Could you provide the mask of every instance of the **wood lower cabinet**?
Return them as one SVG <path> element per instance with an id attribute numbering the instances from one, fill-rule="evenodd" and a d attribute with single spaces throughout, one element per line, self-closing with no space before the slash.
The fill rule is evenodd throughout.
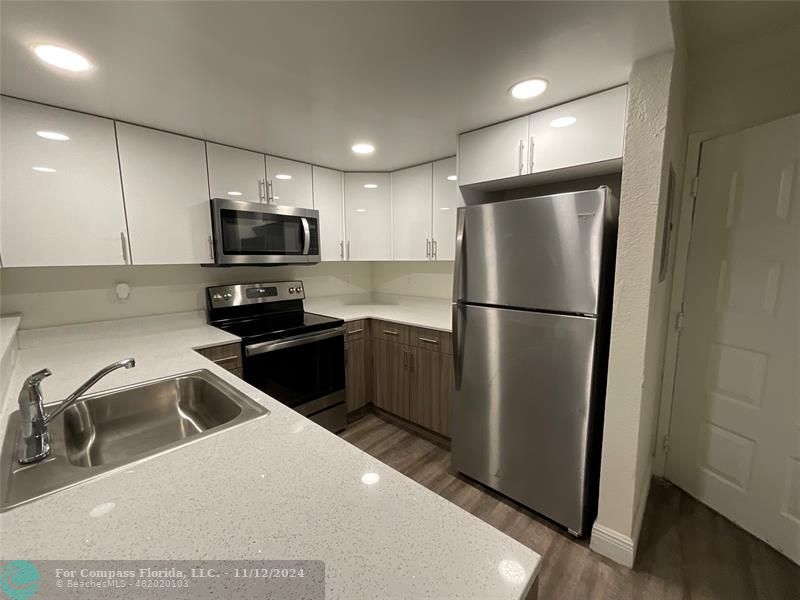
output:
<path id="1" fill-rule="evenodd" d="M 409 409 L 410 373 L 411 354 L 412 350 L 409 346 L 385 339 L 373 338 L 372 343 L 374 394 L 373 402 L 376 406 L 403 418 L 409 419 Z"/>
<path id="2" fill-rule="evenodd" d="M 357 339 L 346 339 L 345 346 L 345 369 L 346 391 L 346 405 L 348 414 L 366 405 L 368 401 L 367 392 L 367 372 L 367 340 L 364 336 Z"/>
<path id="3" fill-rule="evenodd" d="M 204 356 L 218 365 L 242 378 L 242 362 L 241 345 L 238 343 L 233 343 L 197 349 L 195 351 Z"/>
<path id="4" fill-rule="evenodd" d="M 420 348 L 414 348 L 412 357 L 410 397 L 409 408 L 409 420 L 419 425 L 448 437 L 450 436 L 451 408 L 454 381 L 452 355 Z"/>

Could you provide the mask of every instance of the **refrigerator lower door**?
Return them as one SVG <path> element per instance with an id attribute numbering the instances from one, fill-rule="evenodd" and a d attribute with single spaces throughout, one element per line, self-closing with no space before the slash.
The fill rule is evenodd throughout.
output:
<path id="1" fill-rule="evenodd" d="M 587 453 L 596 321 L 592 318 L 457 304 L 454 313 L 454 337 L 458 340 L 455 355 L 457 378 L 453 409 L 452 464 L 454 468 L 521 503 L 579 534 L 583 533 L 586 504 Z"/>

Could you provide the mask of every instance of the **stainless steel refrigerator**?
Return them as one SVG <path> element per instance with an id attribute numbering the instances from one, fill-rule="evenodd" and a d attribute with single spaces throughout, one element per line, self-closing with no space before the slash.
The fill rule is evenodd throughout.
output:
<path id="1" fill-rule="evenodd" d="M 595 517 L 607 362 L 608 335 L 615 252 L 618 202 L 607 187 L 594 190 L 471 206 L 459 208 L 453 301 L 453 329 L 455 384 L 451 449 L 453 468 L 566 527 L 575 535 L 582 535 Z"/>

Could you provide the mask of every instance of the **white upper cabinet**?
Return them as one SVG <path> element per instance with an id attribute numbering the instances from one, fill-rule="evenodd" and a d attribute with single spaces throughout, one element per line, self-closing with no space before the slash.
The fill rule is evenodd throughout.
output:
<path id="1" fill-rule="evenodd" d="M 0 249 L 4 267 L 87 265 L 121 265 L 127 262 L 126 226 L 113 121 L 106 119 L 3 97 L 0 124 L 0 151 L 2 158 L 0 173 Z"/>
<path id="2" fill-rule="evenodd" d="M 208 175 L 209 189 L 211 198 L 223 198 L 256 202 L 265 202 L 267 190 L 265 168 L 265 156 L 259 153 L 206 142 L 206 147 L 208 162 Z"/>
<path id="3" fill-rule="evenodd" d="M 528 117 L 526 116 L 459 135 L 459 185 L 468 185 L 527 174 L 527 164 L 525 159 L 528 141 Z"/>
<path id="4" fill-rule="evenodd" d="M 431 217 L 432 203 L 432 163 L 426 164 L 397 171 L 391 173 L 391 193 L 393 237 L 393 260 L 430 260 L 433 256 L 433 241 Z"/>
<path id="5" fill-rule="evenodd" d="M 309 164 L 267 155 L 266 160 L 266 165 L 268 185 L 268 194 L 271 198 L 271 202 L 277 205 L 313 209 L 312 174 L 312 168 Z"/>
<path id="6" fill-rule="evenodd" d="M 391 176 L 387 173 L 345 173 L 345 228 L 347 236 L 345 247 L 346 260 L 392 260 L 391 189 Z"/>
<path id="7" fill-rule="evenodd" d="M 528 169 L 532 174 L 622 158 L 627 99 L 627 86 L 622 86 L 530 115 Z"/>
<path id="8" fill-rule="evenodd" d="M 117 123 L 119 156 L 133 264 L 196 264 L 213 262 L 211 251 L 211 227 L 205 149 L 203 141 L 123 123 Z"/>
<path id="9" fill-rule="evenodd" d="M 313 165 L 312 171 L 314 202 L 314 208 L 319 211 L 320 219 L 320 248 L 322 261 L 340 261 L 345 259 L 345 246 L 343 194 L 343 176 L 341 172 Z"/>
<path id="10" fill-rule="evenodd" d="M 455 260 L 455 236 L 457 209 L 462 204 L 458 189 L 458 183 L 456 177 L 456 158 L 453 157 L 433 162 L 433 214 L 432 218 L 434 243 L 433 252 L 433 258 L 437 260 Z"/>

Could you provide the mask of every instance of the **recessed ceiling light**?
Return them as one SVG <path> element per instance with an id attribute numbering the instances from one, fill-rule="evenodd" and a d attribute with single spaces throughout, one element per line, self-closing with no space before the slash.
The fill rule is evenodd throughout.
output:
<path id="1" fill-rule="evenodd" d="M 36 132 L 37 136 L 41 137 L 45 139 L 56 141 L 66 141 L 70 139 L 67 135 L 59 132 L 42 130 Z"/>
<path id="2" fill-rule="evenodd" d="M 557 128 L 568 127 L 576 122 L 576 118 L 569 116 L 557 118 L 550 122 L 550 126 Z"/>
<path id="3" fill-rule="evenodd" d="M 511 87 L 510 92 L 513 97 L 520 99 L 526 99 L 538 96 L 539 95 L 544 92 L 547 86 L 547 82 L 542 79 L 532 79 L 519 82 Z"/>
<path id="4" fill-rule="evenodd" d="M 237 191 L 231 191 L 227 192 L 227 195 L 232 196 L 241 196 L 242 194 L 241 192 Z"/>
<path id="5" fill-rule="evenodd" d="M 358 154 L 369 154 L 373 153 L 375 149 L 373 145 L 368 143 L 358 143 L 352 146 L 352 151 Z"/>
<path id="6" fill-rule="evenodd" d="M 457 180 L 457 176 L 455 175 L 449 175 L 448 177 L 447 175 L 447 180 L 451 181 L 455 181 Z"/>
<path id="7" fill-rule="evenodd" d="M 33 51 L 41 60 L 59 68 L 75 72 L 90 70 L 93 66 L 85 57 L 71 50 L 58 46 L 47 44 L 34 46 Z"/>
<path id="8" fill-rule="evenodd" d="M 445 211 L 451 210 L 450 209 L 450 207 L 440 207 L 440 210 Z"/>
<path id="9" fill-rule="evenodd" d="M 367 212 L 366 209 L 360 208 L 359 209 L 355 209 L 355 212 L 358 213 L 363 213 Z"/>
<path id="10" fill-rule="evenodd" d="M 378 188 L 378 185 L 373 183 L 367 183 L 369 184 L 364 184 L 364 186 L 363 187 L 367 189 L 374 189 Z"/>
<path id="11" fill-rule="evenodd" d="M 283 180 L 288 180 L 292 179 L 292 176 L 288 174 L 277 174 L 274 176 L 278 179 Z"/>
<path id="12" fill-rule="evenodd" d="M 56 169 L 50 168 L 51 167 L 37 166 L 33 166 L 32 168 L 34 171 L 48 173 L 52 173 L 56 172 Z"/>

